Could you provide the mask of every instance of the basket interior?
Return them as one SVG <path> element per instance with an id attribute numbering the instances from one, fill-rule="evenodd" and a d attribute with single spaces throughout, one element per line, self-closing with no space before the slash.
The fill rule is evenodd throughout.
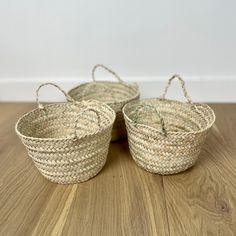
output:
<path id="1" fill-rule="evenodd" d="M 161 126 L 160 117 L 163 119 L 167 133 L 170 132 L 198 132 L 211 127 L 214 122 L 215 118 L 214 112 L 210 107 L 206 105 L 198 104 L 196 109 L 193 105 L 172 100 L 146 99 L 141 101 L 137 101 L 127 104 L 124 109 L 124 112 L 129 119 L 138 124 L 143 124 L 155 128 L 161 132 L 162 128 Z M 158 116 L 157 111 L 159 112 L 160 116 Z"/>
<path id="2" fill-rule="evenodd" d="M 21 118 L 18 122 L 16 126 L 17 131 L 22 135 L 27 137 L 40 138 L 62 138 L 75 137 L 75 131 L 78 137 L 83 137 L 87 135 L 93 134 L 99 131 L 105 129 L 112 124 L 115 118 L 114 112 L 105 105 L 90 104 L 93 109 L 97 110 L 99 114 L 99 117 L 96 112 L 90 110 L 84 111 L 84 110 L 89 108 L 90 106 L 86 106 L 70 103 L 64 103 L 60 104 L 53 104 L 45 106 L 43 110 L 36 109 L 28 113 Z"/>
<path id="3" fill-rule="evenodd" d="M 139 95 L 139 90 L 136 84 L 129 84 L 116 82 L 100 81 L 98 82 L 94 82 L 83 84 L 71 90 L 68 94 L 77 101 L 94 99 L 102 102 L 109 103 L 119 102 L 131 100 Z"/>

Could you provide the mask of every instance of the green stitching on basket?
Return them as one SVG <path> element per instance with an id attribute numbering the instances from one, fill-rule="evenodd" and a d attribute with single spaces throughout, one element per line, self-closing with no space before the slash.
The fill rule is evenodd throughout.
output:
<path id="1" fill-rule="evenodd" d="M 145 104 L 141 104 L 135 108 L 134 113 L 133 121 L 136 127 L 137 127 L 138 123 L 139 115 L 139 111 L 140 113 L 141 109 L 150 109 L 150 108 L 154 110 L 159 118 L 161 126 L 161 131 L 162 135 L 166 136 L 167 134 L 165 126 L 165 123 L 163 118 L 159 111 L 157 110 L 155 106 L 147 104 L 143 103 Z"/>

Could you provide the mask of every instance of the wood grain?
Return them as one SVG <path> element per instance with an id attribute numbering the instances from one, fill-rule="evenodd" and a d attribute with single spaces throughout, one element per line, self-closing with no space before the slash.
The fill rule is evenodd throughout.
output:
<path id="1" fill-rule="evenodd" d="M 170 228 L 170 235 L 236 235 L 236 174 L 235 170 L 236 164 L 236 148 L 235 144 L 236 136 L 236 128 L 235 124 L 236 118 L 236 105 L 215 105 L 212 106 L 216 113 L 217 120 L 208 137 L 200 158 L 195 167 L 183 173 L 176 175 L 164 177 L 164 188 L 166 197 L 168 217 Z"/>
<path id="2" fill-rule="evenodd" d="M 109 235 L 192 235 L 236 235 L 236 122 L 236 104 L 212 105 L 217 117 L 216 124 L 211 131 L 200 157 L 195 167 L 178 175 L 166 176 L 153 175 L 137 167 L 131 158 L 126 141 L 111 144 L 107 164 L 99 175 L 87 182 L 77 185 L 59 185 L 51 183 L 42 177 L 34 166 L 21 142 L 16 136 L 14 130 L 14 124 L 21 115 L 35 107 L 35 104 L 21 104 L 1 103 L 0 109 L 0 235 Z"/>

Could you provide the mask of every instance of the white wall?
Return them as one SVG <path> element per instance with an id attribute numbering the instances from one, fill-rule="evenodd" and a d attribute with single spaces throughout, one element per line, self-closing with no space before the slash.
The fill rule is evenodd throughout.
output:
<path id="1" fill-rule="evenodd" d="M 167 77 L 175 73 L 183 74 L 187 81 L 196 76 L 203 85 L 208 78 L 225 83 L 226 89 L 236 85 L 236 28 L 236 0 L 200 0 L 196 1 L 184 0 L 96 0 L 0 0 L 0 100 L 24 99 L 24 92 L 18 90 L 18 86 L 22 86 L 21 82 L 37 84 L 46 80 L 59 81 L 63 83 L 69 80 L 75 83 L 79 80 L 89 80 L 91 68 L 95 63 L 103 63 L 113 68 L 127 80 L 138 80 L 143 82 L 161 76 Z M 233 94 L 228 93 L 232 90 L 222 92 L 222 100 L 219 96 L 218 101 L 231 101 L 236 100 Z M 17 92 L 13 94 L 5 93 L 9 85 L 9 80 Z M 210 95 L 204 100 L 215 100 Z M 216 90 L 211 92 L 216 95 L 220 92 Z"/>

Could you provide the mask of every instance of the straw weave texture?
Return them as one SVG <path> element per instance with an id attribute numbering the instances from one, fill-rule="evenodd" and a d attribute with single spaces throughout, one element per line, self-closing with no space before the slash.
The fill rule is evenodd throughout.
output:
<path id="1" fill-rule="evenodd" d="M 112 134 L 112 142 L 126 137 L 126 133 L 125 124 L 122 112 L 122 109 L 125 104 L 133 100 L 137 100 L 139 98 L 140 94 L 138 86 L 136 83 L 130 84 L 126 83 L 114 72 L 105 66 L 100 64 L 94 66 L 92 73 L 93 82 L 83 84 L 71 89 L 68 93 L 74 100 L 80 101 L 94 99 L 104 102 L 116 111 L 116 119 L 113 127 Z M 98 68 L 102 68 L 112 74 L 119 82 L 101 81 L 96 81 L 95 76 L 95 72 Z"/>
<path id="2" fill-rule="evenodd" d="M 16 132 L 25 146 L 35 165 L 43 176 L 54 182 L 64 184 L 77 183 L 85 181 L 97 175 L 104 165 L 106 161 L 111 135 L 112 128 L 115 118 L 115 112 L 107 105 L 97 101 L 90 101 L 76 102 L 55 84 L 48 83 L 40 86 L 37 91 L 37 100 L 39 108 L 31 111 L 20 118 L 16 125 Z M 57 104 L 43 105 L 38 102 L 38 91 L 43 85 L 52 85 L 60 89 L 65 95 L 70 102 Z"/>
<path id="3" fill-rule="evenodd" d="M 145 99 L 140 101 L 134 101 L 124 106 L 123 111 L 127 129 L 130 151 L 133 158 L 138 165 L 150 172 L 162 174 L 161 175 L 178 173 L 187 169 L 194 165 L 198 158 L 210 127 L 212 126 L 215 120 L 215 116 L 213 111 L 208 105 L 200 104 L 193 104 L 187 93 L 184 82 L 179 75 L 175 75 L 170 79 L 162 97 L 160 98 Z M 187 103 L 180 102 L 166 99 L 165 96 L 172 80 L 176 78 L 180 80 L 184 93 L 184 94 L 188 101 Z"/>

